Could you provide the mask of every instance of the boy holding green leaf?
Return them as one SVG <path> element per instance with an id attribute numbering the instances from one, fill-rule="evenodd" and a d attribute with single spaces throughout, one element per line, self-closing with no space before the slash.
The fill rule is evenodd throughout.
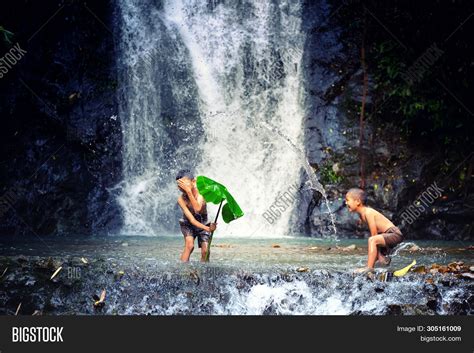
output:
<path id="1" fill-rule="evenodd" d="M 185 169 L 180 171 L 176 177 L 178 189 L 182 192 L 178 199 L 178 204 L 181 208 L 184 216 L 179 221 L 185 242 L 185 246 L 181 257 L 181 261 L 188 262 L 191 254 L 194 249 L 194 239 L 198 237 L 198 245 L 201 249 L 201 262 L 208 261 L 209 256 L 208 251 L 208 246 L 211 234 L 216 228 L 216 223 L 207 224 L 207 208 L 206 203 L 203 197 L 199 192 L 196 186 L 196 180 L 190 170 Z"/>

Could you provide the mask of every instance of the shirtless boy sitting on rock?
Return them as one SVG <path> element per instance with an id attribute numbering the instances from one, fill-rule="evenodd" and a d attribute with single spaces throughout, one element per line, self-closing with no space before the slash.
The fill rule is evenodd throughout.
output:
<path id="1" fill-rule="evenodd" d="M 356 270 L 359 273 L 367 273 L 373 271 L 374 266 L 376 261 L 382 265 L 388 266 L 391 260 L 389 256 L 390 251 L 397 245 L 403 241 L 403 236 L 400 230 L 391 221 L 378 211 L 365 205 L 366 201 L 366 196 L 364 190 L 357 188 L 351 188 L 346 195 L 346 204 L 350 212 L 357 212 L 362 222 L 367 224 L 371 234 L 368 240 L 368 256 L 367 267 Z"/>

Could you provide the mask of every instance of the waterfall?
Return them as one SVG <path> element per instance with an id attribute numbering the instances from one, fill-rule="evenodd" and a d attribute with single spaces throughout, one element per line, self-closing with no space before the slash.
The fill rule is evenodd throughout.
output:
<path id="1" fill-rule="evenodd" d="M 188 166 L 198 175 L 202 174 L 225 184 L 244 210 L 245 216 L 226 226 L 221 220 L 218 230 L 221 235 L 252 236 L 281 236 L 290 234 L 291 225 L 301 192 L 295 193 L 306 167 L 299 154 L 277 135 L 282 134 L 295 146 L 303 146 L 303 118 L 304 114 L 301 61 L 305 37 L 301 27 L 301 4 L 299 0 L 270 0 L 229 2 L 214 0 L 179 0 L 155 1 L 119 0 L 121 19 L 120 64 L 124 69 L 120 77 L 121 86 L 120 109 L 123 133 L 123 181 L 118 185 L 120 202 L 124 215 L 124 234 L 154 234 L 177 231 L 178 211 L 176 201 L 179 194 L 174 179 L 176 171 Z M 277 213 L 273 208 L 271 221 L 264 216 L 282 195 L 288 194 L 293 190 L 292 196 Z M 211 216 L 218 207 L 207 205 Z"/>

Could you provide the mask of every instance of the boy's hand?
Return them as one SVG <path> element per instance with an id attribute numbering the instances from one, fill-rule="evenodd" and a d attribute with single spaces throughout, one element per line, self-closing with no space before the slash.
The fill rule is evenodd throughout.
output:
<path id="1" fill-rule="evenodd" d="M 191 186 L 190 182 L 187 181 L 182 179 L 178 179 L 177 183 L 179 188 L 186 192 L 190 192 L 191 190 Z"/>
<path id="2" fill-rule="evenodd" d="M 216 230 L 217 223 L 210 223 L 209 229 L 211 229 L 208 231 L 213 232 Z"/>

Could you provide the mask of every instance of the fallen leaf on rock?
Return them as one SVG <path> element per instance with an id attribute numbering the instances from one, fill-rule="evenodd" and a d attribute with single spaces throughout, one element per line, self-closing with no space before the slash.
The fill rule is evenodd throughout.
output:
<path id="1" fill-rule="evenodd" d="M 471 279 L 471 280 L 474 279 L 474 274 L 473 274 L 469 272 L 464 272 L 466 273 L 461 273 L 461 276 L 462 278 Z"/>
<path id="2" fill-rule="evenodd" d="M 443 273 L 442 274 L 450 272 L 450 269 L 446 266 L 442 266 L 437 269 L 439 273 Z"/>
<path id="3" fill-rule="evenodd" d="M 427 270 L 426 272 L 426 267 L 422 265 L 423 266 L 419 266 L 412 269 L 413 272 L 421 274 L 426 274 Z"/>
<path id="4" fill-rule="evenodd" d="M 104 289 L 99 298 L 97 295 L 93 295 L 94 303 L 94 307 L 97 308 L 102 308 L 105 304 L 106 290 Z"/>
<path id="5" fill-rule="evenodd" d="M 280 248 L 282 247 L 278 244 L 272 244 L 272 248 Z"/>
<path id="6" fill-rule="evenodd" d="M 71 94 L 70 94 L 68 98 L 70 102 L 71 103 L 75 102 L 79 97 L 80 99 L 80 92 L 75 92 Z"/>
<path id="7" fill-rule="evenodd" d="M 190 277 L 194 280 L 197 285 L 201 284 L 200 283 L 200 278 L 197 271 L 195 270 L 190 272 Z"/>
<path id="8" fill-rule="evenodd" d="M 54 279 L 57 275 L 62 269 L 62 266 L 60 266 L 53 274 L 50 279 L 50 280 Z"/>
<path id="9" fill-rule="evenodd" d="M 309 268 L 307 267 L 300 267 L 295 270 L 298 272 L 308 272 L 309 270 Z"/>
<path id="10" fill-rule="evenodd" d="M 458 263 L 454 262 L 453 263 L 449 263 L 447 266 L 450 271 L 453 272 L 458 272 L 460 269 L 460 265 Z"/>
<path id="11" fill-rule="evenodd" d="M 401 269 L 394 272 L 393 275 L 397 277 L 401 277 L 407 274 L 410 269 L 414 266 L 416 265 L 416 260 L 413 260 L 411 264 L 408 265 Z"/>
<path id="12" fill-rule="evenodd" d="M 4 276 L 8 269 L 8 267 L 6 267 L 2 274 L 1 273 L 0 278 L 2 278 Z"/>

